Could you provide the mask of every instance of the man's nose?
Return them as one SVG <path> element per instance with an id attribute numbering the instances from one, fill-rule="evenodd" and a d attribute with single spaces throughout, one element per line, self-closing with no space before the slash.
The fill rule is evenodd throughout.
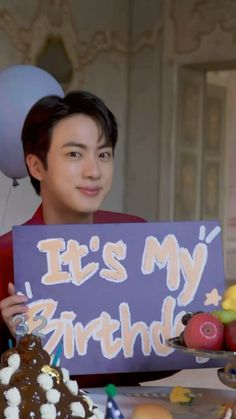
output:
<path id="1" fill-rule="evenodd" d="M 83 176 L 85 177 L 98 178 L 101 176 L 101 172 L 98 158 L 95 156 L 89 156 L 84 160 L 83 171 Z"/>

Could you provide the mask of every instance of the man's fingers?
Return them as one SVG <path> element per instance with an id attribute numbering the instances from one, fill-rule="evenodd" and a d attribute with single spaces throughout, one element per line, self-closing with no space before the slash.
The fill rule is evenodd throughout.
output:
<path id="1" fill-rule="evenodd" d="M 13 306 L 3 312 L 3 320 L 4 320 L 12 335 L 15 336 L 17 326 L 22 323 L 22 318 L 24 318 L 23 324 L 26 320 L 26 316 L 27 318 L 26 312 L 28 311 L 28 307 L 20 305 L 22 306 L 16 305 L 18 306 Z"/>
<path id="2" fill-rule="evenodd" d="M 0 308 L 2 317 L 4 321 L 10 329 L 12 332 L 13 319 L 12 319 L 14 315 L 18 314 L 22 314 L 26 313 L 29 309 L 28 308 L 25 304 L 25 300 L 26 300 L 25 296 L 19 295 L 14 295 L 9 297 L 8 297 L 0 302 Z"/>
<path id="3" fill-rule="evenodd" d="M 4 321 L 12 334 L 13 335 L 15 335 L 16 329 L 17 324 L 20 323 L 16 317 L 14 321 L 14 316 L 19 315 L 25 315 L 29 309 L 26 305 L 27 300 L 28 300 L 26 296 L 21 294 L 16 294 L 15 288 L 14 284 L 10 283 L 8 285 L 8 289 L 9 297 L 6 298 L 1 301 L 0 302 L 0 307 L 1 315 Z"/>
<path id="4" fill-rule="evenodd" d="M 8 292 L 10 295 L 14 295 L 16 293 L 14 284 L 10 282 L 8 285 Z"/>
<path id="5" fill-rule="evenodd" d="M 23 304 L 27 302 L 27 297 L 26 297 L 23 295 L 19 295 L 15 294 L 0 301 L 0 310 L 3 310 L 11 306 L 19 304 Z"/>
<path id="6" fill-rule="evenodd" d="M 15 305 L 10 307 L 5 310 L 4 310 L 3 314 L 3 318 L 7 320 L 8 320 L 15 315 L 20 314 L 22 314 L 27 313 L 28 309 L 28 307 L 23 305 Z"/>

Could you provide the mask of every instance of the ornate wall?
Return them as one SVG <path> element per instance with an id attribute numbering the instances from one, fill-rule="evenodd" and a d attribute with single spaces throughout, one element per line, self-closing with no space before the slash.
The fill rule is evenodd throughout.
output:
<path id="1" fill-rule="evenodd" d="M 150 114 L 146 104 L 154 111 L 157 100 L 151 86 L 151 80 L 159 70 L 159 62 L 149 71 L 154 61 L 152 51 L 156 49 L 156 54 L 161 55 L 157 48 L 160 31 L 158 17 L 160 12 L 159 1 L 150 0 L 148 13 L 143 13 L 146 8 L 144 1 L 110 0 L 89 0 L 85 2 L 81 0 L 17 0 L 10 2 L 0 0 L 0 37 L 1 47 L 0 68 L 21 63 L 38 65 L 53 74 L 66 90 L 81 88 L 90 90 L 101 96 L 111 108 L 117 117 L 119 125 L 119 142 L 116 152 L 114 187 L 104 206 L 109 209 L 118 210 L 130 209 L 134 212 L 147 217 L 151 214 L 155 215 L 157 195 L 153 200 L 153 207 L 142 207 L 137 199 L 137 183 L 133 185 L 128 182 L 133 172 L 141 172 L 139 165 L 140 148 L 134 137 L 137 148 L 132 146 L 132 164 L 127 159 L 127 152 L 130 148 L 129 143 L 130 136 L 140 135 L 140 130 L 135 124 L 135 119 L 139 119 L 140 111 L 143 115 L 143 125 L 152 123 L 151 116 L 145 121 Z M 20 181 L 20 185 L 9 194 L 10 180 L 0 174 L 0 232 L 5 231 L 29 217 L 38 203 L 38 199 L 34 194 L 27 179 Z M 150 130 L 154 144 L 156 141 L 156 127 Z M 133 108 L 137 103 L 137 96 L 142 103 L 137 112 Z M 152 95 L 152 101 L 146 89 L 147 81 Z M 148 161 L 148 153 L 143 160 L 144 168 Z M 146 134 L 139 139 L 140 145 L 146 138 Z M 132 109 L 131 124 L 129 120 L 129 109 Z M 128 196 L 125 205 L 124 196 Z M 129 186 L 130 194 L 126 192 Z M 138 66 L 143 63 L 143 68 Z"/>
<path id="2" fill-rule="evenodd" d="M 226 64 L 235 66 L 236 18 L 236 0 L 169 0 L 166 3 L 167 10 L 166 29 L 170 30 L 169 35 L 166 40 L 166 58 L 175 62 L 182 63 L 197 63 L 209 66 L 209 64 L 222 66 L 222 61 Z"/>
<path id="3" fill-rule="evenodd" d="M 161 147 L 162 153 L 161 168 L 160 201 L 161 199 L 160 218 L 173 218 L 173 205 L 175 194 L 175 171 L 177 140 L 176 114 L 178 110 L 176 106 L 179 92 L 179 74 L 184 65 L 202 75 L 205 71 L 236 69 L 236 0 L 166 0 L 165 5 L 163 71 L 164 76 L 163 83 L 162 107 L 163 111 Z M 236 239 L 235 216 L 234 212 L 236 199 L 235 191 L 236 179 L 233 163 L 235 152 L 235 139 L 230 134 L 226 139 L 226 153 L 221 155 L 225 166 L 225 178 L 221 185 L 221 197 L 224 208 L 223 220 L 224 238 L 224 247 L 227 277 L 231 279 L 235 279 L 236 266 L 234 262 L 236 250 Z M 171 169 L 166 172 L 167 161 Z M 231 93 L 231 104 L 235 103 Z"/>

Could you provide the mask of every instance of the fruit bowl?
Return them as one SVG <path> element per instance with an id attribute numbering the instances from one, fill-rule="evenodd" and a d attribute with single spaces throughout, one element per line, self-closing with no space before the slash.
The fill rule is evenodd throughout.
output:
<path id="1" fill-rule="evenodd" d="M 188 353 L 192 354 L 196 356 L 199 356 L 207 358 L 220 359 L 227 359 L 236 357 L 236 352 L 223 350 L 216 351 L 214 350 L 194 349 L 186 347 L 183 343 L 181 337 L 174 337 L 176 338 L 171 338 L 166 341 L 167 345 L 175 349 L 181 350 Z"/>
<path id="2" fill-rule="evenodd" d="M 166 344 L 171 347 L 177 350 L 180 350 L 191 355 L 214 359 L 226 359 L 229 361 L 224 368 L 218 369 L 217 374 L 218 372 L 218 377 L 222 383 L 229 387 L 236 389 L 236 352 L 223 350 L 215 351 L 217 350 L 209 350 L 189 348 L 184 345 L 181 336 L 172 338 L 166 340 Z"/>

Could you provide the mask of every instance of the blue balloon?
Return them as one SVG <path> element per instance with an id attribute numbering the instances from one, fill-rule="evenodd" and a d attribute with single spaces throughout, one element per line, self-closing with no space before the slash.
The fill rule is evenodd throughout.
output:
<path id="1" fill-rule="evenodd" d="M 17 65 L 8 67 L 0 72 L 0 170 L 7 176 L 13 179 L 19 179 L 27 176 L 27 171 L 24 159 L 23 149 L 21 141 L 21 134 L 25 118 L 32 106 L 41 98 L 48 95 L 56 95 L 63 97 L 64 93 L 59 83 L 47 72 L 37 67 L 29 65 Z"/>

